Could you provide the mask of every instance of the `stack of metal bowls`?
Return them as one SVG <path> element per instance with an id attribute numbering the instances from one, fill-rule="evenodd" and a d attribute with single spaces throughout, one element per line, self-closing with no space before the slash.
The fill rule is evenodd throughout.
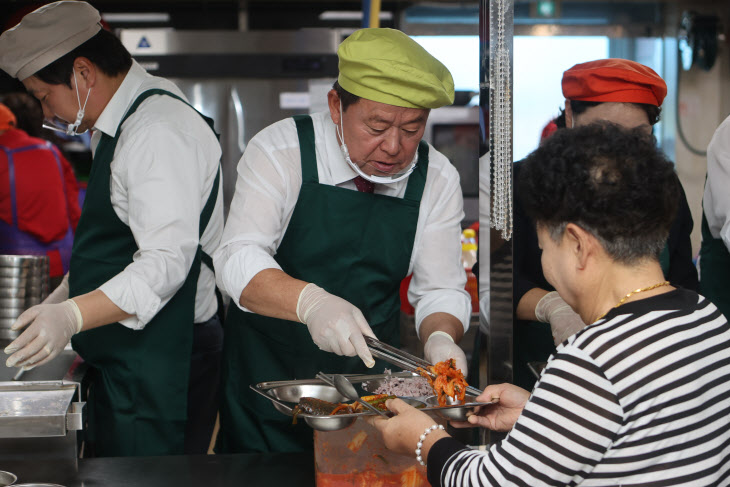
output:
<path id="1" fill-rule="evenodd" d="M 10 328 L 20 314 L 32 306 L 40 303 L 47 297 L 49 289 L 49 261 L 47 256 L 17 255 L 0 255 L 0 340 L 12 340 L 18 336 L 19 332 L 12 332 Z"/>

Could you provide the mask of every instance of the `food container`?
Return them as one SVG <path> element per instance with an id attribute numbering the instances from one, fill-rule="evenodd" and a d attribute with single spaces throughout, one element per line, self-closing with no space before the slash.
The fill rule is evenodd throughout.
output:
<path id="1" fill-rule="evenodd" d="M 39 304 L 47 297 L 49 290 L 49 261 L 47 256 L 19 255 L 0 255 L 0 340 L 14 340 L 20 332 L 9 330 L 17 317 L 25 310 L 34 305 Z"/>
<path id="2" fill-rule="evenodd" d="M 17 381 L 15 382 L 0 382 L 0 458 L 6 466 L 22 475 L 17 468 L 9 467 L 14 464 L 21 466 L 29 462 L 36 462 L 43 465 L 47 471 L 71 471 L 77 468 L 77 431 L 82 429 L 82 412 L 84 403 L 79 401 L 80 383 L 65 381 Z"/>
<path id="3" fill-rule="evenodd" d="M 13 474 L 9 472 L 1 471 L 0 472 L 0 487 L 6 487 L 14 483 L 17 479 L 17 477 Z"/>
<path id="4" fill-rule="evenodd" d="M 390 487 L 426 487 L 431 485 L 427 482 L 426 468 L 418 463 L 414 455 L 398 455 L 386 449 L 381 434 L 362 417 L 358 417 L 349 427 L 336 431 L 314 431 L 314 450 L 316 483 L 317 487 L 356 487 L 367 486 Z"/>

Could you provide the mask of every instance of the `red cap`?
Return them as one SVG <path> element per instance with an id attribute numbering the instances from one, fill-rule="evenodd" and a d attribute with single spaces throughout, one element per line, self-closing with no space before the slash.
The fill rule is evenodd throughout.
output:
<path id="1" fill-rule="evenodd" d="M 3 104 L 0 104 L 0 130 L 5 130 L 16 127 L 17 121 L 15 115 L 11 112 L 9 108 Z"/>
<path id="2" fill-rule="evenodd" d="M 650 68 L 634 61 L 622 59 L 605 59 L 578 64 L 563 73 L 562 84 L 563 95 L 566 99 L 580 101 L 639 103 L 660 107 L 667 93 L 666 83 L 660 76 Z"/>

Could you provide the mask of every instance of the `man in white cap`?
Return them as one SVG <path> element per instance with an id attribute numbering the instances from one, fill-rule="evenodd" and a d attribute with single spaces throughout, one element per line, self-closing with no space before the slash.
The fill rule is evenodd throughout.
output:
<path id="1" fill-rule="evenodd" d="M 329 111 L 282 120 L 261 131 L 250 142 L 239 164 L 237 184 L 221 246 L 214 257 L 219 284 L 233 299 L 226 318 L 223 375 L 224 398 L 218 442 L 219 452 L 296 451 L 312 449 L 312 430 L 305 424 L 294 425 L 248 386 L 264 381 L 313 378 L 317 372 L 364 373 L 375 364 L 364 337 L 370 335 L 397 347 L 399 340 L 399 284 L 411 271 L 413 275 L 408 295 L 415 308 L 416 327 L 428 361 L 433 363 L 455 358 L 456 366 L 466 372 L 466 357 L 457 344 L 468 327 L 471 307 L 462 264 L 460 238 L 463 203 L 457 171 L 442 154 L 422 140 L 429 110 L 453 103 L 453 79 L 446 68 L 403 32 L 390 29 L 361 29 L 339 45 L 339 80 L 328 94 Z M 388 364 L 381 362 L 376 369 L 381 373 Z"/>
<path id="2" fill-rule="evenodd" d="M 85 202 L 75 236 L 67 286 L 54 292 L 44 303 L 23 312 L 11 329 L 24 331 L 6 349 L 8 366 L 31 368 L 52 360 L 69 342 L 89 365 L 87 445 L 96 456 L 157 455 L 205 452 L 214 426 L 219 356 L 222 339 L 212 268 L 200 263 L 217 248 L 223 225 L 219 163 L 221 151 L 210 121 L 188 105 L 179 89 L 167 80 L 150 76 L 133 59 L 117 38 L 101 27 L 99 11 L 83 1 L 62 1 L 46 5 L 26 15 L 18 25 L 0 35 L 0 68 L 20 81 L 41 102 L 46 118 L 59 122 L 69 135 L 92 129 L 93 162 Z"/>

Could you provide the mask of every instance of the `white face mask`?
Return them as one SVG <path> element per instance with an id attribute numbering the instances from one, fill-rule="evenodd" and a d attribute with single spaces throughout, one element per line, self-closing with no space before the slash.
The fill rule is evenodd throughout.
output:
<path id="1" fill-rule="evenodd" d="M 63 133 L 69 136 L 75 136 L 86 132 L 85 130 L 79 133 L 77 130 L 82 122 L 85 114 L 85 109 L 90 93 L 91 88 L 88 89 L 86 98 L 83 107 L 81 106 L 77 80 L 75 70 L 73 70 L 77 99 L 79 107 L 75 122 L 71 124 L 63 125 L 66 123 L 56 117 L 52 120 L 46 120 L 43 124 L 43 128 Z"/>
<path id="2" fill-rule="evenodd" d="M 414 157 L 411 163 L 408 167 L 401 171 L 392 175 L 384 176 L 369 175 L 362 171 L 360 167 L 352 161 L 347 147 L 344 140 L 344 132 L 342 128 L 343 121 L 342 116 L 343 112 L 341 100 L 340 103 L 340 124 L 336 126 L 336 132 L 340 141 L 340 148 L 346 161 L 357 174 L 370 182 L 380 184 L 390 184 L 402 180 L 410 175 L 414 170 L 418 161 L 418 150 L 415 151 Z M 363 165 L 368 163 L 366 161 Z"/>

